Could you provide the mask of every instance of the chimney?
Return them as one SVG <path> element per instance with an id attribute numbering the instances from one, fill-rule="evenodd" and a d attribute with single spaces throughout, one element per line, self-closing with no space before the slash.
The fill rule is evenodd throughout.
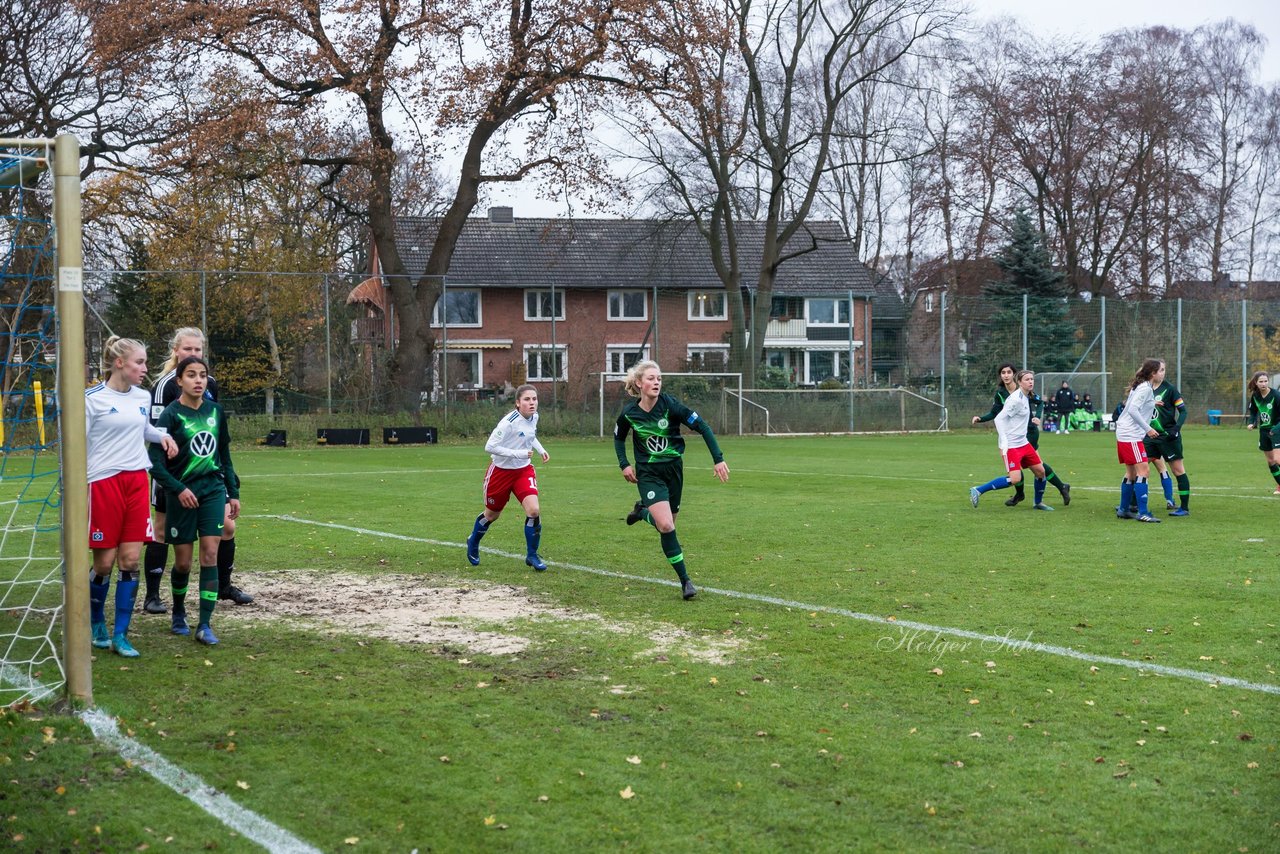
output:
<path id="1" fill-rule="evenodd" d="M 513 223 L 514 219 L 514 211 L 513 207 L 507 206 L 493 206 L 488 209 L 488 218 L 491 223 Z"/>

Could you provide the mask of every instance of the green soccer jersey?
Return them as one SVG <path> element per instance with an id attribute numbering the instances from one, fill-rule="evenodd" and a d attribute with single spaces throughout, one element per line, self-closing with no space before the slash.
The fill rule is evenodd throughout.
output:
<path id="1" fill-rule="evenodd" d="M 637 463 L 656 463 L 681 459 L 685 444 L 680 432 L 681 423 L 702 434 L 715 463 L 723 462 L 723 455 L 710 428 L 696 413 L 666 393 L 660 393 L 652 410 L 647 412 L 635 401 L 630 402 L 619 416 L 615 425 L 614 440 L 620 467 L 628 466 L 625 441 L 629 432 L 633 438 L 632 443 Z"/>
<path id="2" fill-rule="evenodd" d="M 1280 398 L 1273 389 L 1268 389 L 1266 395 L 1259 397 L 1255 395 L 1250 397 L 1249 408 L 1249 414 L 1250 422 L 1256 425 L 1261 429 L 1268 430 L 1277 424 L 1277 419 L 1280 415 L 1280 410 L 1276 406 Z"/>
<path id="3" fill-rule="evenodd" d="M 199 495 L 220 484 L 225 486 L 228 498 L 238 498 L 237 478 L 232 467 L 229 447 L 230 441 L 225 414 L 217 403 L 204 398 L 199 409 L 191 409 L 177 400 L 168 405 L 156 421 L 156 426 L 167 431 L 180 450 L 173 459 L 166 458 L 161 446 L 153 443 L 150 448 L 153 478 L 168 492 L 179 493 L 188 488 Z"/>
<path id="4" fill-rule="evenodd" d="M 1176 433 L 1185 422 L 1187 415 L 1185 403 L 1179 391 L 1166 381 L 1154 389 L 1155 409 L 1150 423 L 1152 428 L 1161 433 Z"/>

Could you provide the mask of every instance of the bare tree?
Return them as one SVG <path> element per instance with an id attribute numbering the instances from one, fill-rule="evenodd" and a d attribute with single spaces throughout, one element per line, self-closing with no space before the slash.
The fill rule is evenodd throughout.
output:
<path id="1" fill-rule="evenodd" d="M 764 4 L 747 0 L 724 0 L 712 14 L 701 13 L 693 2 L 667 26 L 706 21 L 692 50 L 660 32 L 651 41 L 663 59 L 635 57 L 642 88 L 674 133 L 670 138 L 644 133 L 649 162 L 655 162 L 710 242 L 713 259 L 727 288 L 739 289 L 741 275 L 753 276 L 755 300 L 740 316 L 731 310 L 731 359 L 752 383 L 763 356 L 764 334 L 747 337 L 747 328 L 766 329 L 777 270 L 790 257 L 815 249 L 815 240 L 804 227 L 833 163 L 832 150 L 838 118 L 846 101 L 924 43 L 941 34 L 957 15 L 937 0 L 783 0 Z M 746 257 L 741 240 L 742 222 L 755 219 L 762 235 L 757 256 Z M 703 170 L 700 176 L 683 172 L 694 167 Z M 672 140 L 689 148 L 672 151 Z"/>
<path id="2" fill-rule="evenodd" d="M 591 70 L 608 48 L 608 27 L 625 4 L 603 4 L 590 0 L 428 0 L 410 5 L 391 0 L 353 0 L 335 5 L 312 0 L 284 4 L 259 0 L 82 0 L 96 11 L 101 56 L 144 73 L 173 68 L 194 55 L 213 65 L 211 100 L 217 104 L 218 82 L 226 80 L 237 97 L 225 99 L 225 122 L 293 122 L 323 130 L 333 149 L 304 156 L 301 162 L 330 171 L 330 181 L 353 170 L 362 188 L 362 206 L 396 314 L 399 338 L 391 366 L 398 407 L 417 409 L 434 347 L 433 318 L 459 234 L 485 183 L 518 181 L 540 168 L 556 168 L 568 177 L 588 173 L 596 163 L 579 145 L 599 79 Z M 426 161 L 438 163 L 446 156 L 444 141 L 461 138 L 459 180 L 440 219 L 424 272 L 411 278 L 396 238 L 394 186 L 401 153 L 418 147 Z M 504 135 L 517 128 L 526 135 L 525 156 L 516 152 Z M 246 81 L 253 81 L 256 98 L 238 97 Z M 334 129 L 344 125 L 362 132 L 345 136 Z M 505 147 L 499 156 L 488 150 L 491 142 Z M 191 139 L 197 149 L 208 136 Z"/>

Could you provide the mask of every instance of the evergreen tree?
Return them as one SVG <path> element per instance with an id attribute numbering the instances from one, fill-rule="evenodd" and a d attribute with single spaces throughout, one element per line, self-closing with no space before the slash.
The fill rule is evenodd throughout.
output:
<path id="1" fill-rule="evenodd" d="M 1021 355 L 1023 296 L 1027 296 L 1027 366 L 1038 371 L 1066 371 L 1075 366 L 1076 324 L 1069 316 L 1068 298 L 1070 293 L 1064 273 L 1054 267 L 1043 237 L 1024 210 L 1018 210 L 1015 215 L 1009 242 L 999 251 L 994 260 L 1004 276 L 1001 280 L 987 282 L 982 291 L 995 302 L 995 310 L 991 319 L 991 331 L 980 348 L 982 363 L 993 365 L 1006 360 L 1017 362 Z"/>

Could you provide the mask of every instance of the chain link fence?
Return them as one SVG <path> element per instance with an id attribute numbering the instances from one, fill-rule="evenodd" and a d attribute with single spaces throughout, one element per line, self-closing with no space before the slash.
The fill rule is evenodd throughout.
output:
<path id="1" fill-rule="evenodd" d="M 1246 406 L 1244 386 L 1252 370 L 1280 370 L 1280 303 L 1235 299 L 1204 301 L 1036 300 L 1028 298 L 918 298 L 906 308 L 856 296 L 774 297 L 765 334 L 766 357 L 752 389 L 728 376 L 728 325 L 723 293 L 660 289 L 615 292 L 606 288 L 520 291 L 444 287 L 447 325 L 433 324 L 438 349 L 426 372 L 420 412 L 388 416 L 397 407 L 390 372 L 396 345 L 394 311 L 381 285 L 351 275 L 289 272 L 101 270 L 86 273 L 90 373 L 94 376 L 104 340 L 112 333 L 141 339 L 149 346 L 151 374 L 158 375 L 174 327 L 193 325 L 207 330 L 212 365 L 228 409 L 258 432 L 293 426 L 304 441 L 315 426 L 378 428 L 390 419 L 439 427 L 446 436 L 486 436 L 519 384 L 528 380 L 539 386 L 544 431 L 594 437 L 608 432 L 625 396 L 614 377 L 640 358 L 656 358 L 666 371 L 714 374 L 671 388 L 689 396 L 720 433 L 802 433 L 938 430 L 989 409 L 999 363 L 1028 366 L 1053 384 L 1039 387 L 1046 399 L 1064 379 L 1105 415 L 1122 400 L 1133 373 L 1146 357 L 1162 358 L 1196 419 L 1241 416 Z"/>

